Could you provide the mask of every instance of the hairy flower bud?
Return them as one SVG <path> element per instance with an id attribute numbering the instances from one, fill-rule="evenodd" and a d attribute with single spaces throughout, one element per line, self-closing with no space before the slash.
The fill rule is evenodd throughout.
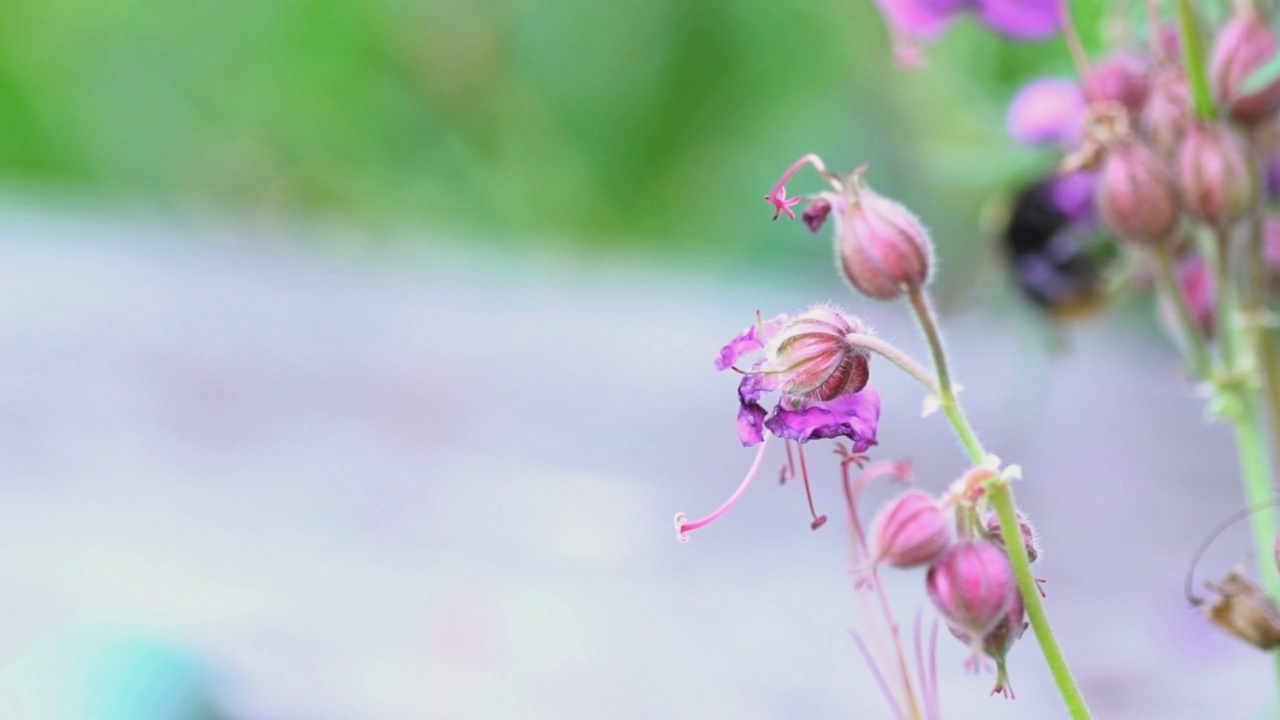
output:
<path id="1" fill-rule="evenodd" d="M 926 579 L 927 592 L 934 605 L 952 628 L 973 638 L 983 638 L 992 630 L 1010 608 L 1017 592 L 1012 567 L 1004 550 L 990 542 L 983 540 L 965 540 L 952 545 L 928 571 Z"/>
<path id="2" fill-rule="evenodd" d="M 1027 552 L 1029 562 L 1033 563 L 1038 559 L 1040 552 L 1038 535 L 1025 515 L 1020 510 L 1017 514 L 1019 526 Z M 986 519 L 984 523 L 985 534 L 990 541 L 1003 549 L 1005 545 L 998 515 L 991 513 Z"/>
<path id="3" fill-rule="evenodd" d="M 830 307 L 816 306 L 786 322 L 776 336 L 771 339 L 766 350 L 767 359 L 760 369 L 767 375 L 776 377 L 784 396 L 799 401 L 827 401 L 862 390 L 869 380 L 869 352 L 848 342 L 848 335 L 864 331 L 859 321 Z"/>
<path id="4" fill-rule="evenodd" d="M 1219 33 L 1210 60 L 1210 78 L 1218 99 L 1232 119 L 1244 125 L 1253 126 L 1272 117 L 1280 107 L 1280 80 L 1276 80 L 1252 92 L 1246 92 L 1244 85 L 1253 73 L 1276 54 L 1278 45 L 1276 36 L 1268 26 L 1265 19 L 1246 12 L 1230 20 Z"/>
<path id="5" fill-rule="evenodd" d="M 1197 123 L 1188 130 L 1180 145 L 1177 158 L 1177 182 L 1185 207 L 1198 220 L 1221 227 L 1229 226 L 1243 217 L 1252 209 L 1256 198 L 1257 187 L 1243 145 L 1226 125 Z"/>
<path id="6" fill-rule="evenodd" d="M 1185 75 L 1180 68 L 1166 68 L 1157 75 L 1146 103 L 1139 118 L 1140 125 L 1153 147 L 1166 157 L 1173 157 L 1191 119 L 1189 91 Z"/>
<path id="7" fill-rule="evenodd" d="M 1090 69 L 1082 83 L 1085 96 L 1090 103 L 1113 102 L 1123 106 L 1130 116 L 1136 118 L 1143 108 L 1151 86 L 1149 68 L 1146 62 L 1140 56 L 1126 52 L 1119 52 L 1112 55 Z"/>
<path id="8" fill-rule="evenodd" d="M 1118 142 L 1110 148 L 1098 174 L 1096 189 L 1097 208 L 1106 226 L 1121 240 L 1148 245 L 1159 244 L 1170 240 L 1179 220 L 1177 191 L 1172 177 L 1163 159 L 1152 149 L 1136 139 L 1128 138 Z"/>
<path id="9" fill-rule="evenodd" d="M 902 205 L 865 187 L 858 187 L 850 192 L 848 204 L 837 224 L 837 259 L 843 275 L 856 290 L 869 297 L 882 300 L 895 300 L 905 291 L 921 287 L 928 282 L 932 263 L 932 245 L 927 231 L 915 215 Z"/>
<path id="10" fill-rule="evenodd" d="M 927 565 L 937 560 L 952 542 L 951 524 L 947 515 L 932 496 L 920 491 L 911 491 L 902 495 L 881 510 L 873 521 L 871 536 L 872 542 L 873 563 L 883 561 L 894 567 L 907 568 Z"/>

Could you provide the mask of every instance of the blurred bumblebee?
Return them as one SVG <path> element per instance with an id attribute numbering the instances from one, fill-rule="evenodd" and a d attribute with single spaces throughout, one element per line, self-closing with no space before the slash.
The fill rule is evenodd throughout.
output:
<path id="1" fill-rule="evenodd" d="M 1110 275 L 1120 253 L 1112 242 L 1102 235 L 1090 217 L 1086 207 L 1077 202 L 1075 208 L 1064 207 L 1062 194 L 1057 192 L 1059 179 L 1051 177 L 1026 186 L 1018 192 L 1012 201 L 994 209 L 988 216 L 1002 256 L 1021 295 L 1032 305 L 1056 320 L 1077 320 L 1097 314 L 1108 306 L 1114 294 Z"/>

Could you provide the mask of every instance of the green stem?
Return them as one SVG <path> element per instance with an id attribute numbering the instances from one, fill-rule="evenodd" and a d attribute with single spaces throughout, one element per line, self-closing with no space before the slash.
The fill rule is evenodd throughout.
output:
<path id="1" fill-rule="evenodd" d="M 1158 248 L 1155 253 L 1158 270 L 1158 280 L 1162 290 L 1172 303 L 1175 311 L 1175 316 L 1181 331 L 1195 376 L 1200 379 L 1205 379 L 1210 375 L 1211 361 L 1204 336 L 1189 307 L 1188 301 L 1177 278 L 1171 253 L 1165 248 Z"/>
<path id="2" fill-rule="evenodd" d="M 1201 120 L 1213 120 L 1216 112 L 1206 70 L 1206 64 L 1197 21 L 1190 4 L 1189 0 L 1177 0 L 1177 7 L 1181 40 L 1188 80 L 1197 116 Z"/>
<path id="3" fill-rule="evenodd" d="M 1000 519 L 1001 531 L 1024 603 L 1027 615 L 1052 676 L 1072 720 L 1091 720 L 1091 714 L 1077 686 L 1054 635 L 1041 600 L 1040 591 L 1031 570 L 1027 550 L 1017 515 L 1012 488 L 1005 479 L 989 483 L 988 498 Z M 968 422 L 954 394 L 944 351 L 931 303 L 921 288 L 910 291 L 909 300 L 933 357 L 938 383 L 939 399 L 954 430 L 973 462 L 979 465 L 986 460 L 987 454 Z"/>

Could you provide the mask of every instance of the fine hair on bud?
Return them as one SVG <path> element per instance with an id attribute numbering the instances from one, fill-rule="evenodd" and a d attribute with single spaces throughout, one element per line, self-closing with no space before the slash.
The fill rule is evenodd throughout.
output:
<path id="1" fill-rule="evenodd" d="M 1164 159 L 1149 146 L 1132 136 L 1119 140 L 1109 148 L 1100 168 L 1095 191 L 1098 210 L 1106 227 L 1121 240 L 1148 246 L 1171 242 L 1179 221 L 1179 201 L 1176 186 Z"/>
<path id="2" fill-rule="evenodd" d="M 871 534 L 872 542 L 873 563 L 884 562 L 896 568 L 909 568 L 929 565 L 939 558 L 952 543 L 952 525 L 949 514 L 940 507 L 935 498 L 925 492 L 912 490 L 901 495 L 882 508 L 873 521 Z"/>
<path id="3" fill-rule="evenodd" d="M 907 292 L 924 286 L 929 281 L 933 262 L 933 250 L 928 231 L 916 216 L 902 204 L 881 195 L 864 185 L 859 173 L 855 173 L 848 191 L 847 206 L 837 218 L 836 233 L 836 255 L 840 271 L 853 288 L 864 295 L 878 300 L 895 300 Z"/>
<path id="4" fill-rule="evenodd" d="M 1255 203 L 1257 188 L 1244 145 L 1226 125 L 1219 123 L 1196 123 L 1188 129 L 1179 146 L 1176 165 L 1178 186 L 1185 209 L 1198 220 L 1219 227 L 1228 227 L 1241 219 L 1251 211 Z"/>
<path id="5" fill-rule="evenodd" d="M 955 543 L 929 568 L 926 578 L 927 594 L 939 612 L 952 628 L 973 638 L 983 638 L 995 627 L 1012 605 L 1017 590 L 1012 567 L 1004 549 L 986 540 L 970 539 Z"/>

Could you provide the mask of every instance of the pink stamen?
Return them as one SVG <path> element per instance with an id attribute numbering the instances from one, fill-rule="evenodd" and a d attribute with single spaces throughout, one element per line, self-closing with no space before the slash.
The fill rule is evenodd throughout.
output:
<path id="1" fill-rule="evenodd" d="M 780 469 L 779 476 L 779 484 L 782 485 L 795 477 L 795 468 L 791 445 L 791 440 L 784 440 L 787 457 L 787 463 Z"/>
<path id="2" fill-rule="evenodd" d="M 874 677 L 883 695 L 889 703 L 895 717 L 899 720 L 905 720 L 905 716 L 895 696 L 891 693 L 885 677 L 859 633 L 851 631 L 854 640 L 868 665 L 872 671 Z"/>
<path id="3" fill-rule="evenodd" d="M 816 512 L 811 490 L 807 467 L 806 459 L 803 446 L 797 446 L 797 452 L 799 456 L 802 479 L 810 512 L 812 518 L 811 529 L 816 530 L 822 526 L 827 520 L 826 515 L 818 516 Z"/>
<path id="4" fill-rule="evenodd" d="M 746 475 L 738 487 L 730 497 L 715 510 L 704 518 L 687 523 L 685 513 L 677 513 L 674 519 L 676 529 L 677 539 L 682 542 L 688 542 L 688 533 L 711 524 L 731 508 L 743 495 L 760 469 L 769 440 L 772 435 L 766 434 L 760 445 L 755 458 Z"/>

